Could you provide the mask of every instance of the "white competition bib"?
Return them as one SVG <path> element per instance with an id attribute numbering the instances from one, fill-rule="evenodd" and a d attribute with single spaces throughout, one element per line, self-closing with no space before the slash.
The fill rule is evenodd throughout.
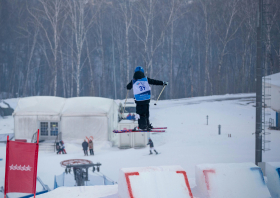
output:
<path id="1" fill-rule="evenodd" d="M 133 80 L 133 88 L 134 96 L 136 101 L 140 101 L 149 100 L 150 98 L 151 93 L 151 89 L 148 82 L 147 77 L 144 77 L 144 78 L 136 80 Z"/>

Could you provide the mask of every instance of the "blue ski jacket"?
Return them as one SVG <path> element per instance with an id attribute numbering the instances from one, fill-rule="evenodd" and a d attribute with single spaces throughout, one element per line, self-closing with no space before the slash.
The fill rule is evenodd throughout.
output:
<path id="1" fill-rule="evenodd" d="M 149 141 L 147 145 L 150 145 L 150 148 L 153 148 L 154 146 L 153 142 L 150 138 Z"/>
<path id="2" fill-rule="evenodd" d="M 162 81 L 157 80 L 153 79 L 151 79 L 147 77 L 148 83 L 151 85 L 163 85 L 164 82 Z M 145 76 L 143 72 L 139 71 L 138 71 L 134 73 L 133 79 L 136 80 L 140 79 L 145 78 Z M 139 105 L 148 104 L 150 103 L 150 99 L 146 100 L 140 101 L 134 101 Z M 133 85 L 133 80 L 132 80 L 127 84 L 126 88 L 129 90 L 132 89 Z"/>

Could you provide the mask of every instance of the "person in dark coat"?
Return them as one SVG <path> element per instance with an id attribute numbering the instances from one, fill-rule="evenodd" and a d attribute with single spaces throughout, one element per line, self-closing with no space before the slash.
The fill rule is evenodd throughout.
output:
<path id="1" fill-rule="evenodd" d="M 84 155 L 87 156 L 88 156 L 88 143 L 85 139 L 83 143 L 82 144 L 82 146 L 84 151 Z"/>
<path id="2" fill-rule="evenodd" d="M 147 145 L 150 145 L 150 155 L 153 154 L 152 151 L 153 149 L 156 154 L 157 154 L 159 153 L 155 150 L 153 142 L 150 137 L 149 140 L 149 141 Z"/>
<path id="3" fill-rule="evenodd" d="M 128 83 L 126 88 L 130 91 L 133 87 L 133 90 L 136 106 L 136 113 L 139 114 L 140 118 L 138 121 L 139 128 L 143 130 L 149 130 L 153 128 L 149 121 L 149 105 L 150 101 L 151 91 L 150 85 L 161 85 L 165 86 L 169 84 L 167 82 L 151 79 L 145 76 L 143 67 L 137 66 L 139 67 L 136 67 L 134 75 L 132 80 Z"/>

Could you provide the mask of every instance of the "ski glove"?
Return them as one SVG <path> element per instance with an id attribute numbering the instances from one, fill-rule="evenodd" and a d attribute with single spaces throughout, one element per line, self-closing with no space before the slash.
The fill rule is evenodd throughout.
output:
<path id="1" fill-rule="evenodd" d="M 163 85 L 166 86 L 168 85 L 168 82 L 163 81 Z"/>
<path id="2" fill-rule="evenodd" d="M 132 89 L 132 80 L 128 85 L 127 83 L 126 89 L 128 90 Z"/>

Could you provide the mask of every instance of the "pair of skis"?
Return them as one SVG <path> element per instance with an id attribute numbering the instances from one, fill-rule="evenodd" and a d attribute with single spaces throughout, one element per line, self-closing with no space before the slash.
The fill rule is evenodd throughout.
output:
<path id="1" fill-rule="evenodd" d="M 132 129 L 119 130 L 115 130 L 112 132 L 117 133 L 124 133 L 139 132 L 164 132 L 166 131 L 162 129 L 167 129 L 167 127 L 156 127 L 150 130 L 142 130 L 138 128 L 136 130 Z"/>

